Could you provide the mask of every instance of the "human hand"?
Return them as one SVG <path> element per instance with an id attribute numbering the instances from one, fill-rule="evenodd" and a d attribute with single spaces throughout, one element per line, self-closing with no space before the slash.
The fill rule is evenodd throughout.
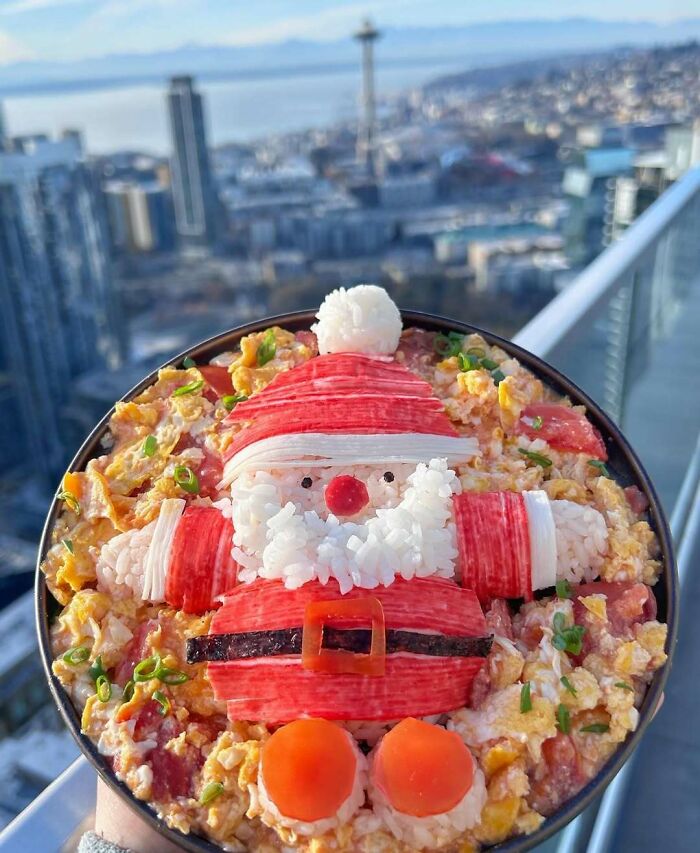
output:
<path id="1" fill-rule="evenodd" d="M 107 841 L 136 853 L 181 853 L 181 849 L 157 833 L 133 810 L 98 777 L 95 822 L 95 832 Z"/>

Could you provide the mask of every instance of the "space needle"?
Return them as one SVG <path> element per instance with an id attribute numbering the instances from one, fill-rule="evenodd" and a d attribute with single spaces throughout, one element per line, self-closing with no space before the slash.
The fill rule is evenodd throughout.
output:
<path id="1" fill-rule="evenodd" d="M 358 31 L 353 36 L 362 45 L 362 68 L 363 76 L 362 99 L 362 107 L 358 132 L 356 150 L 358 160 L 364 164 L 368 173 L 374 174 L 374 141 L 376 117 L 375 112 L 374 63 L 374 42 L 381 37 L 381 32 L 374 27 L 370 20 L 366 19 Z"/>

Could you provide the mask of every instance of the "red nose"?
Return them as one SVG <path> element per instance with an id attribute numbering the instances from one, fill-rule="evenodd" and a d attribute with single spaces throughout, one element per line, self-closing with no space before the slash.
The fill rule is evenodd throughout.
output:
<path id="1" fill-rule="evenodd" d="M 352 475 L 338 475 L 331 480 L 325 490 L 325 501 L 330 512 L 338 516 L 349 516 L 358 513 L 369 501 L 368 491 L 364 483 Z"/>

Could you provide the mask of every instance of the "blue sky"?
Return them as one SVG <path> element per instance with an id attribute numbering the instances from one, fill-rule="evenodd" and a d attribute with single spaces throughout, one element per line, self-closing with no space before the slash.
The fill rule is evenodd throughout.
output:
<path id="1" fill-rule="evenodd" d="M 295 38 L 326 40 L 341 37 L 363 17 L 369 14 L 382 26 L 421 26 L 431 24 L 466 24 L 475 21 L 580 16 L 619 20 L 632 19 L 663 21 L 700 15 L 699 0 L 634 0 L 567 0 L 557 3 L 546 0 L 491 0 L 488 4 L 456 0 L 376 0 L 372 3 L 356 0 L 152 0 L 0 0 L 0 65 L 25 58 L 48 59 L 73 59 L 113 52 L 150 51 L 177 47 L 185 43 L 253 44 Z"/>

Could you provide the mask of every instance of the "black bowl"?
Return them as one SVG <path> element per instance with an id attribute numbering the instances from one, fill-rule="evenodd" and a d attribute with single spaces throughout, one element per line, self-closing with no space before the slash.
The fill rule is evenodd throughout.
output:
<path id="1" fill-rule="evenodd" d="M 614 753 L 595 778 L 529 836 L 519 836 L 489 848 L 500 853 L 519 853 L 533 848 L 561 829 L 599 796 L 631 755 L 653 717 L 668 676 L 678 628 L 678 580 L 669 527 L 658 498 L 646 472 L 622 433 L 597 404 L 573 383 L 544 361 L 504 339 L 475 327 L 431 314 L 403 311 L 404 325 L 444 332 L 477 333 L 515 357 L 554 390 L 587 408 L 589 417 L 604 438 L 609 453 L 609 465 L 622 485 L 636 485 L 648 498 L 650 523 L 658 538 L 664 567 L 660 580 L 655 589 L 659 619 L 668 625 L 667 662 L 654 676 L 642 704 L 638 728 Z M 66 724 L 83 752 L 104 781 L 115 792 L 155 830 L 184 849 L 198 853 L 221 853 L 218 846 L 198 836 L 186 835 L 167 827 L 145 803 L 134 798 L 129 789 L 115 778 L 107 762 L 88 738 L 81 734 L 80 717 L 51 669 L 52 658 L 49 634 L 51 616 L 57 610 L 42 573 L 37 566 L 36 585 L 36 615 L 41 655 L 51 691 Z M 294 331 L 308 329 L 314 318 L 313 310 L 277 316 L 245 325 L 200 343 L 168 363 L 179 363 L 187 355 L 204 364 L 222 351 L 235 349 L 241 337 L 276 324 Z M 107 429 L 113 409 L 99 423 L 85 441 L 71 463 L 68 470 L 82 470 L 90 459 L 101 454 L 101 440 Z M 45 525 L 39 549 L 39 563 L 43 560 L 51 542 L 51 532 L 59 510 L 59 502 L 54 498 Z M 156 380 L 157 371 L 149 375 L 122 399 L 131 400 Z"/>

